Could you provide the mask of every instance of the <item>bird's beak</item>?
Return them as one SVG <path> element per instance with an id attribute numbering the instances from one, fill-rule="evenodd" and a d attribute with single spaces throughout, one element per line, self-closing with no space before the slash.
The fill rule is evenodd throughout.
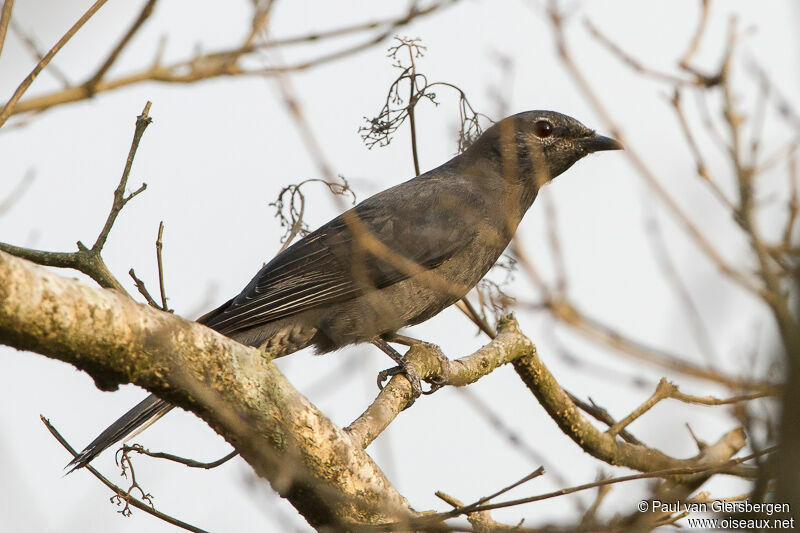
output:
<path id="1" fill-rule="evenodd" d="M 594 134 L 590 136 L 580 139 L 581 146 L 585 149 L 587 153 L 591 153 L 600 151 L 617 150 L 621 150 L 625 148 L 620 142 L 612 138 L 600 135 Z"/>

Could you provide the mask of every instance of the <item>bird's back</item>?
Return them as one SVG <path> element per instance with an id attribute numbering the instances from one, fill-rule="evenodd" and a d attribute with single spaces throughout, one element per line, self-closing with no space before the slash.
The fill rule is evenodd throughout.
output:
<path id="1" fill-rule="evenodd" d="M 295 337 L 294 349 L 315 343 L 322 352 L 355 342 L 361 342 L 406 325 L 421 322 L 457 300 L 481 279 L 508 244 L 509 235 L 494 226 L 486 215 L 489 198 L 475 183 L 475 176 L 464 176 L 458 156 L 439 168 L 374 195 L 301 239 L 264 266 L 239 295 L 201 319 L 205 325 L 248 344 L 258 344 L 279 333 Z M 470 254 L 465 266 L 463 254 Z"/>

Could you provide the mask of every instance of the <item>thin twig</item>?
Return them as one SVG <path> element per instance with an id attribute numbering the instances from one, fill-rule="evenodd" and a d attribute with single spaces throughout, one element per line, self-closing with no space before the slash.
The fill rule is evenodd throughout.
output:
<path id="1" fill-rule="evenodd" d="M 539 495 L 475 507 L 471 505 L 457 508 L 447 512 L 425 515 L 412 520 L 408 523 L 403 523 L 402 527 L 423 528 L 466 513 L 473 513 L 517 506 L 562 496 L 599 487 L 643 479 L 666 478 L 691 474 L 705 474 L 725 471 L 728 468 L 742 463 L 764 454 L 771 453 L 777 451 L 777 445 L 765 450 L 742 457 L 715 464 L 702 464 L 694 466 L 667 469 L 650 472 L 604 479 Z M 362 529 L 390 531 L 401 524 L 389 523 Z"/>
<path id="2" fill-rule="evenodd" d="M 161 308 L 163 311 L 170 312 L 167 302 L 166 290 L 165 289 L 162 255 L 163 241 L 162 241 L 164 226 L 164 222 L 160 220 L 157 239 L 155 245 L 157 254 L 157 262 L 159 285 L 161 300 Z"/>
<path id="3" fill-rule="evenodd" d="M 151 121 L 149 114 L 151 104 L 148 100 L 143 111 L 137 118 L 133 139 L 120 182 L 114 194 L 114 200 L 107 219 L 94 244 L 91 248 L 87 248 L 80 240 L 77 244 L 78 250 L 74 252 L 53 252 L 31 249 L 0 243 L 0 250 L 45 266 L 64 268 L 72 268 L 84 273 L 96 281 L 101 287 L 114 289 L 127 294 L 123 286 L 109 270 L 102 258 L 101 252 L 110 231 L 121 209 L 133 198 L 145 190 L 146 184 L 125 197 L 125 188 L 135 154 L 144 131 Z"/>
<path id="4" fill-rule="evenodd" d="M 134 36 L 152 14 L 157 0 L 147 0 L 147 2 L 132 25 L 108 56 L 104 62 L 91 78 L 84 83 L 84 87 L 91 93 L 93 92 L 99 82 L 105 75 Z"/>
<path id="5" fill-rule="evenodd" d="M 559 56 L 570 75 L 593 108 L 610 130 L 611 134 L 626 146 L 625 153 L 648 184 L 669 210 L 676 220 L 701 250 L 718 268 L 721 272 L 748 290 L 761 297 L 769 297 L 768 293 L 747 274 L 732 267 L 723 257 L 709 239 L 690 218 L 686 212 L 655 175 L 645 161 L 624 138 L 612 115 L 603 104 L 592 85 L 578 68 L 567 45 L 563 24 L 563 17 L 556 0 L 551 0 L 548 5 L 548 13 L 555 35 L 556 46 Z M 706 85 L 711 83 L 711 77 Z M 719 84 L 716 79 L 713 84 Z"/>
<path id="6" fill-rule="evenodd" d="M 587 403 L 568 391 L 565 391 L 576 406 L 594 418 L 610 427 L 618 423 L 611 416 L 606 409 L 598 405 L 590 398 L 591 403 Z M 619 436 L 631 444 L 640 445 L 644 444 L 625 429 L 623 428 L 618 431 Z"/>
<path id="7" fill-rule="evenodd" d="M 734 208 L 733 204 L 710 175 L 708 169 L 691 128 L 689 125 L 681 103 L 681 92 L 676 88 L 671 101 L 672 106 L 675 111 L 685 138 L 690 149 L 694 157 L 698 176 L 708 185 L 712 192 L 722 205 L 732 211 Z"/>
<path id="8" fill-rule="evenodd" d="M 543 466 L 539 466 L 536 470 L 517 481 L 487 496 L 481 498 L 471 504 L 460 507 L 465 510 L 463 514 L 469 513 L 469 508 L 476 508 L 509 491 L 523 484 L 544 474 L 545 474 L 545 469 Z M 437 491 L 436 496 L 446 501 L 447 501 L 447 495 L 441 491 Z"/>
<path id="9" fill-rule="evenodd" d="M 117 498 L 127 498 L 130 505 L 166 522 L 186 530 L 198 533 L 207 533 L 206 531 L 164 513 L 156 510 L 149 505 L 129 495 L 120 487 L 114 484 L 101 474 L 92 465 L 86 465 L 84 468 L 90 472 L 114 493 Z M 42 421 L 48 430 L 61 445 L 70 453 L 73 458 L 78 456 L 78 453 L 55 428 L 48 419 L 40 415 Z"/>
<path id="10" fill-rule="evenodd" d="M 0 12 L 0 55 L 2 51 L 7 33 L 8 26 L 11 19 L 11 15 L 13 7 L 14 0 L 4 0 L 2 8 L 2 12 Z"/>
<path id="11" fill-rule="evenodd" d="M 306 70 L 314 66 L 345 57 L 358 52 L 385 40 L 398 28 L 420 17 L 427 15 L 454 4 L 458 0 L 448 0 L 433 4 L 423 9 L 413 8 L 400 17 L 357 24 L 331 30 L 257 44 L 244 45 L 199 55 L 167 65 L 161 65 L 158 61 L 147 68 L 109 80 L 100 80 L 89 90 L 84 84 L 25 99 L 11 109 L 10 114 L 41 111 L 60 105 L 84 100 L 96 94 L 135 84 L 151 81 L 166 83 L 189 83 L 218 77 L 279 75 L 292 71 Z M 267 48 L 315 41 L 383 27 L 381 32 L 360 43 L 331 53 L 283 67 L 247 69 L 230 60 Z"/>
<path id="12" fill-rule="evenodd" d="M 664 378 L 661 378 L 655 392 L 643 403 L 627 416 L 612 426 L 605 432 L 615 437 L 621 430 L 625 428 L 653 407 L 663 399 L 670 397 L 675 387 Z"/>
<path id="13" fill-rule="evenodd" d="M 142 112 L 137 118 L 133 139 L 129 151 L 123 171 L 121 179 L 114 193 L 114 200 L 110 211 L 104 226 L 91 249 L 100 252 L 103 247 L 114 223 L 119 213 L 126 203 L 145 190 L 147 184 L 143 184 L 138 190 L 125 197 L 125 190 L 135 155 L 144 132 L 151 123 L 153 119 L 148 115 L 152 104 L 148 100 Z"/>
<path id="14" fill-rule="evenodd" d="M 691 41 L 687 49 L 678 63 L 684 68 L 688 68 L 691 60 L 698 50 L 707 26 L 710 4 L 710 0 L 702 0 L 701 5 L 701 12 L 699 20 Z"/>
<path id="15" fill-rule="evenodd" d="M 234 450 L 222 458 L 209 462 L 203 462 L 163 452 L 152 452 L 137 444 L 132 445 L 125 445 L 120 449 L 124 453 L 135 452 L 144 455 L 155 458 L 168 460 L 174 462 L 193 468 L 208 469 L 213 469 L 225 463 L 238 455 L 238 451 Z"/>
<path id="16" fill-rule="evenodd" d="M 17 103 L 39 74 L 48 64 L 57 53 L 98 10 L 105 4 L 107 0 L 97 0 L 84 14 L 58 41 L 39 62 L 17 88 L 12 96 L 6 103 L 0 111 L 0 128 L 7 120 Z"/>
<path id="17" fill-rule="evenodd" d="M 464 296 L 460 301 L 455 304 L 458 309 L 466 316 L 483 332 L 490 338 L 492 339 L 496 337 L 497 333 L 476 310 L 469 300 L 467 296 Z"/>
<path id="18" fill-rule="evenodd" d="M 139 292 L 146 300 L 149 305 L 160 310 L 161 308 L 159 305 L 153 298 L 147 289 L 145 283 L 141 279 L 137 277 L 133 268 L 128 271 L 130 276 L 133 280 Z"/>

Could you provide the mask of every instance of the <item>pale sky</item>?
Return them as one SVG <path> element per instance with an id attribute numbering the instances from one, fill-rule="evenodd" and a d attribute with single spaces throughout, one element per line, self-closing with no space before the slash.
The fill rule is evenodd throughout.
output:
<path id="1" fill-rule="evenodd" d="M 192 319 L 236 294 L 278 249 L 281 230 L 269 204 L 284 185 L 320 175 L 270 78 L 220 78 L 191 86 L 144 83 L 47 112 L 21 127 L 0 132 L 0 199 L 29 171 L 36 173 L 33 185 L 0 221 L 1 241 L 55 251 L 73 251 L 77 240 L 92 243 L 103 224 L 129 148 L 135 118 L 149 99 L 153 121 L 140 146 L 129 182 L 131 191 L 146 181 L 148 189 L 123 209 L 103 255 L 113 272 L 134 293 L 127 271 L 132 267 L 155 290 L 154 242 L 159 221 L 165 220 L 164 253 L 167 292 L 177 313 Z M 719 365 L 730 373 L 762 375 L 772 360 L 772 321 L 764 308 L 717 274 L 715 268 L 681 232 L 622 153 L 603 153 L 582 160 L 542 193 L 518 230 L 525 248 L 548 279 L 553 275 L 545 202 L 555 205 L 572 301 L 635 339 L 703 363 L 682 307 L 659 268 L 644 228 L 649 216 L 659 220 L 669 252 L 702 313 Z M 593 481 L 599 472 L 620 475 L 631 472 L 595 461 L 563 435 L 508 366 L 467 389 L 493 409 L 539 458 L 514 447 L 477 414 L 464 393 L 448 386 L 402 414 L 368 451 L 415 509 L 448 509 L 433 493 L 440 489 L 467 503 L 507 485 L 543 464 L 551 473 L 507 494 L 512 499 Z M 176 531 L 139 510 L 126 520 L 108 502 L 111 493 L 86 471 L 61 477 L 68 456 L 38 420 L 42 413 L 79 449 L 147 393 L 129 385 L 112 394 L 98 391 L 86 373 L 41 356 L 0 347 L 0 522 L 7 531 Z M 668 103 L 671 87 L 639 77 L 587 34 L 582 19 L 588 18 L 627 51 L 656 69 L 673 72 L 696 25 L 699 2 L 599 0 L 578 3 L 567 34 L 578 63 L 631 145 L 731 262 L 750 268 L 746 243 L 694 173 L 694 162 Z M 428 49 L 418 68 L 432 79 L 460 85 L 476 109 L 500 119 L 497 93 L 506 101 L 508 113 L 547 108 L 573 116 L 602 133 L 609 132 L 558 61 L 540 2 L 465 0 L 454 7 L 399 30 L 400 36 L 419 37 Z M 357 54 L 290 77 L 331 169 L 349 178 L 360 199 L 414 176 L 406 127 L 388 147 L 366 149 L 357 129 L 380 109 L 395 72 L 386 56 L 389 41 Z M 182 466 L 139 458 L 136 473 L 160 510 L 211 531 L 310 529 L 306 523 L 238 458 L 213 471 L 188 471 Z M 543 313 L 519 309 L 519 321 L 562 386 L 584 398 L 591 397 L 620 419 L 649 395 L 664 374 L 690 393 L 725 395 L 725 390 L 634 361 L 584 341 Z M 738 92 L 746 109 L 754 109 L 756 90 L 744 67 L 748 58 L 768 72 L 775 87 L 798 108 L 798 8 L 790 1 L 713 3 L 710 24 L 695 64 L 710 70 L 717 66 L 731 13 L 752 30 L 734 62 Z M 168 34 L 164 62 L 237 43 L 248 29 L 249 2 L 172 1 L 159 3 L 152 18 L 109 74 L 113 77 L 150 64 L 161 36 Z M 318 357 L 304 351 L 278 362 L 291 381 L 337 424 L 348 425 L 376 396 L 375 374 L 391 362 L 370 345 Z M 727 410 L 665 403 L 629 428 L 642 440 L 674 456 L 687 457 L 697 452 L 684 424 L 710 443 L 737 425 Z M 274 37 L 298 35 L 398 14 L 407 3 L 295 1 L 277 3 L 270 28 Z M 76 84 L 96 68 L 143 3 L 109 2 L 52 62 Z M 193 415 L 174 411 L 135 440 L 149 448 L 210 461 L 227 454 L 231 447 Z M 421 104 L 418 120 L 422 171 L 434 168 L 456 155 L 457 100 L 441 90 L 441 106 Z M 13 20 L 48 49 L 91 3 L 86 1 L 17 0 Z M 412 331 L 412 335 L 440 345 L 450 358 L 467 355 L 486 342 L 457 310 L 450 309 Z M 575 517 L 576 504 L 592 502 L 592 492 L 495 512 L 496 520 L 533 525 Z M 8 97 L 34 64 L 24 46 L 10 33 L 0 58 L 0 101 Z M 263 64 L 313 57 L 356 41 L 343 39 L 263 55 Z M 628 512 L 647 488 L 641 484 L 616 487 L 602 509 L 604 516 Z M 771 107 L 764 125 L 765 150 L 770 153 L 790 139 L 790 129 Z M 312 229 L 337 214 L 338 206 L 313 188 L 307 215 Z M 742 493 L 747 486 L 736 479 L 717 477 L 704 488 L 721 497 Z M 706 137 L 702 142 L 726 191 L 734 191 L 726 165 Z M 765 195 L 764 228 L 773 228 L 783 212 L 782 198 Z M 508 289 L 523 302 L 536 302 L 539 295 L 524 278 Z M 34 96 L 57 88 L 60 82 L 45 71 L 27 93 Z M 781 194 L 785 168 L 777 168 L 762 180 L 766 191 Z M 106 453 L 93 464 L 121 485 L 112 453 Z M 331 391 L 325 380 L 330 375 L 345 382 Z"/>

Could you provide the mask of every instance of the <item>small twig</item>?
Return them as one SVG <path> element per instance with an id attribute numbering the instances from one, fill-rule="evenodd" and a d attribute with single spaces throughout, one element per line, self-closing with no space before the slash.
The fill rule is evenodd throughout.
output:
<path id="1" fill-rule="evenodd" d="M 479 507 L 483 504 L 545 473 L 545 467 L 541 466 L 530 474 L 506 487 L 488 496 L 484 497 L 469 505 L 465 505 L 455 498 L 441 491 L 437 491 L 435 495 L 455 508 L 464 511 L 459 514 L 467 514 L 471 523 L 478 522 L 482 522 L 484 526 L 488 526 L 487 530 L 495 531 L 500 530 L 513 530 L 514 528 L 500 524 L 491 519 L 487 511 L 481 511 L 482 517 L 478 513 L 474 513 L 469 509 Z"/>
<path id="2" fill-rule="evenodd" d="M 439 85 L 455 91 L 460 96 L 458 105 L 460 124 L 458 144 L 458 151 L 462 152 L 482 131 L 480 118 L 493 122 L 487 115 L 475 111 L 463 90 L 453 84 L 445 82 L 430 82 L 426 76 L 417 71 L 415 58 L 421 57 L 426 48 L 416 39 L 395 37 L 397 43 L 389 48 L 389 57 L 395 61 L 394 66 L 402 71 L 390 86 L 383 106 L 376 117 L 365 118 L 366 124 L 359 129 L 361 136 L 367 147 L 384 146 L 390 144 L 393 135 L 408 118 L 410 124 L 411 142 L 415 173 L 420 174 L 419 159 L 417 149 L 417 132 L 415 118 L 415 107 L 421 100 L 427 100 L 437 105 L 437 95 L 432 89 Z M 406 67 L 398 55 L 404 50 L 408 52 L 411 64 Z M 404 82 L 409 83 L 409 93 L 407 99 L 402 96 L 400 89 Z"/>
<path id="3" fill-rule="evenodd" d="M 206 531 L 152 508 L 145 503 L 129 495 L 128 504 L 166 522 L 186 530 L 198 533 L 207 533 Z M 48 419 L 40 415 L 42 421 L 48 430 L 54 437 L 70 454 L 73 458 L 78 456 L 78 453 L 55 428 Z M 83 468 L 90 472 L 114 493 L 118 497 L 122 497 L 126 494 L 123 489 L 109 481 L 106 477 L 101 474 L 91 465 L 87 465 Z"/>
<path id="4" fill-rule="evenodd" d="M 90 94 L 94 92 L 99 82 L 105 75 L 117 59 L 121 53 L 152 13 L 157 0 L 147 0 L 147 2 L 132 25 L 121 39 L 95 74 L 84 83 L 84 87 L 88 90 Z"/>
<path id="5" fill-rule="evenodd" d="M 497 333 L 477 311 L 472 305 L 467 296 L 465 296 L 454 305 L 483 332 L 490 338 L 494 339 L 497 335 Z"/>
<path id="6" fill-rule="evenodd" d="M 517 481 L 487 496 L 481 498 L 467 507 L 477 507 L 525 483 L 544 474 L 546 469 L 542 466 L 539 466 L 538 468 L 529 474 Z"/>
<path id="7" fill-rule="evenodd" d="M 771 383 L 732 376 L 696 365 L 671 353 L 643 344 L 627 337 L 618 331 L 577 309 L 571 303 L 564 301 L 548 301 L 544 302 L 554 317 L 571 326 L 586 336 L 603 343 L 615 349 L 624 354 L 679 373 L 713 382 L 719 383 L 733 389 L 757 390 L 774 392 L 780 387 Z"/>
<path id="8" fill-rule="evenodd" d="M 727 405 L 749 401 L 760 398 L 766 397 L 771 395 L 769 392 L 763 391 L 720 399 L 710 396 L 700 397 L 682 393 L 677 386 L 663 378 L 659 382 L 655 391 L 649 399 L 642 404 L 624 419 L 611 426 L 606 432 L 611 435 L 616 435 L 624 428 L 640 417 L 662 400 L 670 398 L 686 403 L 713 406 Z"/>
<path id="9" fill-rule="evenodd" d="M 691 60 L 698 50 L 701 41 L 705 31 L 709 13 L 710 4 L 710 0 L 702 0 L 701 5 L 702 5 L 700 17 L 694 34 L 687 49 L 678 63 L 684 68 L 688 68 Z"/>
<path id="10" fill-rule="evenodd" d="M 600 506 L 612 489 L 610 485 L 605 485 L 598 487 L 597 493 L 592 503 L 585 512 L 581 518 L 579 527 L 595 523 L 596 517 Z M 601 473 L 599 474 L 597 480 L 607 479 L 607 477 Z"/>
<path id="11" fill-rule="evenodd" d="M 584 19 L 584 24 L 588 31 L 598 42 L 604 46 L 621 61 L 626 64 L 633 70 L 643 75 L 678 86 L 687 85 L 694 85 L 698 83 L 698 79 L 688 79 L 655 70 L 646 66 L 641 62 L 628 53 L 620 46 L 610 39 L 603 33 L 588 19 Z"/>
<path id="12" fill-rule="evenodd" d="M 222 458 L 209 462 L 203 462 L 163 452 L 152 452 L 137 444 L 125 445 L 119 450 L 124 454 L 131 452 L 135 452 L 144 455 L 155 458 L 168 460 L 174 462 L 193 468 L 208 469 L 213 469 L 225 463 L 238 455 L 238 451 L 234 450 Z"/>
<path id="13" fill-rule="evenodd" d="M 798 194 L 798 183 L 797 164 L 794 152 L 788 160 L 788 169 L 787 173 L 791 198 L 788 203 L 788 215 L 786 223 L 784 227 L 783 236 L 783 245 L 786 249 L 791 248 L 793 231 L 797 220 L 800 209 L 800 194 Z"/>
<path id="14" fill-rule="evenodd" d="M 690 435 L 698 448 L 701 453 L 708 445 L 705 441 L 701 440 L 694 432 L 690 425 L 686 422 L 686 427 Z"/>
<path id="15" fill-rule="evenodd" d="M 114 194 L 114 200 L 107 219 L 94 244 L 91 248 L 87 248 L 80 240 L 77 244 L 78 250 L 74 252 L 53 252 L 31 249 L 0 243 L 0 250 L 45 266 L 64 268 L 72 268 L 84 273 L 96 281 L 101 287 L 114 289 L 124 294 L 128 294 L 121 284 L 109 270 L 102 258 L 101 252 L 110 231 L 121 209 L 133 198 L 145 190 L 146 184 L 127 196 L 124 195 L 126 184 L 139 142 L 147 126 L 152 121 L 148 114 L 151 104 L 148 100 L 141 115 L 137 117 L 136 126 L 130 150 L 120 182 Z"/>
<path id="16" fill-rule="evenodd" d="M 685 403 L 696 404 L 710 406 L 730 405 L 737 403 L 746 402 L 760 398 L 774 396 L 771 393 L 764 391 L 730 397 L 721 399 L 710 396 L 699 397 L 682 393 L 676 388 L 670 394 L 670 398 L 678 400 Z"/>
<path id="17" fill-rule="evenodd" d="M 110 501 L 119 507 L 124 501 L 124 507 L 117 512 L 126 517 L 131 517 L 130 502 L 133 497 L 133 491 L 138 489 L 141 501 L 145 502 L 149 505 L 151 509 L 155 509 L 153 502 L 153 496 L 142 488 L 137 481 L 133 465 L 127 453 L 121 449 L 122 455 L 118 453 L 114 460 L 121 469 L 121 476 L 130 479 L 131 485 L 124 494 L 117 494 L 111 497 Z"/>
<path id="18" fill-rule="evenodd" d="M 676 387 L 664 378 L 662 378 L 652 396 L 638 407 L 626 417 L 609 428 L 606 432 L 610 435 L 615 436 L 624 428 L 640 417 L 662 400 L 671 396 Z"/>
<path id="19" fill-rule="evenodd" d="M 152 122 L 149 112 L 152 104 L 148 100 L 141 114 L 137 117 L 135 129 L 133 138 L 119 184 L 114 193 L 114 200 L 110 211 L 104 226 L 92 247 L 93 251 L 100 252 L 104 245 L 115 221 L 119 213 L 126 203 L 146 189 L 146 184 L 144 184 L 137 190 L 126 197 L 125 190 L 135 155 L 142 137 L 146 129 Z"/>
<path id="20" fill-rule="evenodd" d="M 161 309 L 161 307 L 152 297 L 146 287 L 145 283 L 141 279 L 137 277 L 133 268 L 129 269 L 129 274 L 133 280 L 139 292 L 146 300 L 149 305 L 155 308 Z"/>
<path id="21" fill-rule="evenodd" d="M 171 312 L 168 306 L 165 288 L 162 255 L 163 241 L 162 241 L 164 226 L 164 222 L 160 220 L 157 239 L 155 244 L 157 255 L 157 262 L 159 285 L 161 300 L 161 309 L 167 312 Z"/>
<path id="22" fill-rule="evenodd" d="M 409 95 L 407 107 L 407 112 L 409 120 L 409 125 L 411 140 L 411 148 L 413 159 L 415 177 L 420 175 L 420 168 L 417 144 L 417 138 L 415 114 L 415 107 L 418 101 L 416 94 L 417 93 L 416 80 L 417 79 L 414 49 L 412 46 L 407 46 L 410 63 L 408 74 L 409 82 Z M 424 48 L 418 47 L 417 50 Z M 418 55 L 421 52 L 417 51 Z"/>
<path id="23" fill-rule="evenodd" d="M 412 527 L 423 528 L 466 513 L 471 513 L 511 507 L 545 500 L 591 489 L 615 484 L 644 479 L 663 478 L 693 474 L 707 474 L 724 471 L 730 467 L 735 466 L 759 456 L 776 451 L 778 446 L 774 446 L 759 453 L 754 453 L 743 457 L 714 464 L 705 464 L 667 469 L 644 473 L 604 479 L 535 496 L 491 504 L 485 504 L 476 508 L 471 506 L 460 507 L 447 512 L 425 515 L 401 525 L 404 527 Z M 373 527 L 377 530 L 391 530 L 400 524 L 391 523 Z"/>
<path id="24" fill-rule="evenodd" d="M 2 51 L 7 33 L 7 29 L 11 18 L 12 9 L 13 9 L 14 0 L 4 0 L 4 1 L 0 15 L 0 55 Z"/>
<path id="25" fill-rule="evenodd" d="M 639 173 L 662 201 L 685 232 L 702 251 L 718 268 L 722 273 L 759 297 L 766 298 L 771 295 L 748 275 L 734 268 L 727 262 L 709 239 L 691 219 L 686 211 L 656 176 L 644 160 L 624 137 L 612 115 L 602 102 L 592 85 L 577 66 L 567 45 L 564 29 L 564 18 L 556 0 L 551 0 L 548 4 L 547 12 L 555 34 L 556 47 L 561 60 L 578 87 L 592 107 L 609 129 L 611 134 L 626 146 L 625 154 L 633 164 Z M 707 77 L 702 84 L 707 87 L 720 84 L 719 75 Z"/>
<path id="26" fill-rule="evenodd" d="M 309 229 L 304 219 L 305 213 L 305 195 L 302 188 L 307 184 L 318 183 L 325 185 L 333 196 L 348 196 L 352 205 L 356 204 L 356 195 L 343 175 L 338 175 L 335 180 L 329 180 L 317 178 L 306 179 L 298 183 L 289 185 L 282 188 L 274 202 L 268 205 L 275 208 L 275 217 L 279 219 L 281 226 L 287 231 L 281 238 L 282 245 L 278 253 L 284 251 L 298 235 L 302 236 L 308 233 Z"/>
<path id="27" fill-rule="evenodd" d="M 9 27 L 14 34 L 29 51 L 35 62 L 39 62 L 44 56 L 45 52 L 42 51 L 41 48 L 32 34 L 24 31 L 13 18 L 10 22 Z M 51 75 L 58 80 L 65 89 L 71 87 L 71 83 L 67 76 L 62 72 L 55 62 L 51 62 L 47 68 L 47 73 Z M 15 128 L 24 121 L 18 121 L 14 125 Z"/>
<path id="28" fill-rule="evenodd" d="M 59 40 L 38 63 L 17 88 L 12 96 L 6 103 L 0 111 L 0 128 L 6 122 L 17 103 L 39 74 L 48 64 L 56 54 L 77 32 L 108 0 L 97 0 L 84 14 Z"/>
<path id="29" fill-rule="evenodd" d="M 590 398 L 591 403 L 587 403 L 568 391 L 565 391 L 576 406 L 597 420 L 611 427 L 617 423 L 607 410 L 597 404 Z M 644 444 L 640 441 L 624 428 L 617 432 L 622 439 L 631 444 L 642 445 Z"/>
<path id="30" fill-rule="evenodd" d="M 24 99 L 11 110 L 11 114 L 41 111 L 57 106 L 87 99 L 95 94 L 150 81 L 165 83 L 189 83 L 218 77 L 280 75 L 290 71 L 300 71 L 356 53 L 385 40 L 398 28 L 416 19 L 441 10 L 453 4 L 458 0 L 447 0 L 419 9 L 414 8 L 399 17 L 356 24 L 330 30 L 256 44 L 241 45 L 191 57 L 164 66 L 158 61 L 146 68 L 116 78 L 100 80 L 90 92 L 83 84 Z M 248 69 L 231 62 L 231 58 L 251 54 L 263 49 L 303 43 L 315 42 L 352 33 L 358 33 L 372 29 L 383 30 L 363 42 L 331 53 L 283 67 Z"/>
<path id="31" fill-rule="evenodd" d="M 733 204 L 709 174 L 707 165 L 705 162 L 696 140 L 689 125 L 681 103 L 681 92 L 676 88 L 671 101 L 672 106 L 675 111 L 685 138 L 695 160 L 697 174 L 709 187 L 720 203 L 732 212 L 734 208 Z"/>
<path id="32" fill-rule="evenodd" d="M 467 513 L 467 519 L 473 527 L 471 531 L 475 533 L 509 531 L 520 531 L 519 527 L 524 522 L 524 518 L 517 526 L 512 526 L 500 523 L 491 518 L 489 511 L 485 511 L 477 513 Z M 456 498 L 438 490 L 435 495 L 442 500 L 455 508 L 463 508 L 465 504 Z M 454 527 L 453 531 L 458 531 Z"/>

